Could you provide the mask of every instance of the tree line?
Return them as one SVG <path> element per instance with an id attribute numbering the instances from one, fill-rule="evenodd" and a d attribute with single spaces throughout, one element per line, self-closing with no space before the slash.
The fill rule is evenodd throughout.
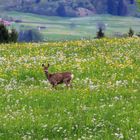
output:
<path id="1" fill-rule="evenodd" d="M 0 24 L 0 43 L 4 43 L 17 42 L 18 34 L 16 30 L 14 29 L 8 30 L 4 24 Z"/>
<path id="2" fill-rule="evenodd" d="M 23 42 L 39 42 L 43 41 L 42 35 L 36 30 L 34 29 L 24 30 L 19 32 L 19 33 L 14 29 L 8 29 L 4 24 L 0 24 L 0 43 L 8 43 Z"/>
<path id="3" fill-rule="evenodd" d="M 6 26 L 4 24 L 0 24 L 0 43 L 10 43 L 14 42 L 12 43 L 19 42 L 39 42 L 43 41 L 43 37 L 42 36 L 39 32 L 38 30 L 30 29 L 29 30 L 21 31 L 19 33 L 14 29 L 8 30 Z M 106 37 L 104 30 L 102 27 L 99 27 L 97 32 L 96 35 L 95 39 L 100 39 Z M 126 36 L 122 36 L 125 37 L 133 37 L 134 35 L 134 30 L 131 28 L 130 28 Z M 140 35 L 136 35 L 139 36 L 140 38 Z"/>
<path id="4" fill-rule="evenodd" d="M 98 32 L 97 30 L 96 37 L 94 38 L 100 39 L 104 37 L 105 37 L 105 35 L 104 31 L 102 27 L 99 27 Z M 129 37 L 133 37 L 134 35 L 134 30 L 131 28 L 129 28 L 129 30 L 127 34 L 125 35 Z M 139 36 L 139 35 L 138 34 L 138 36 Z M 125 36 L 124 35 L 124 37 L 125 37 Z"/>

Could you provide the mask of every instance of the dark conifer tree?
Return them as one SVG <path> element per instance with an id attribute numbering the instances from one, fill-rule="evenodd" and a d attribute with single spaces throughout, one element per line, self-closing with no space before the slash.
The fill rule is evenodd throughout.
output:
<path id="1" fill-rule="evenodd" d="M 134 32 L 132 28 L 130 28 L 128 34 L 129 37 L 132 37 L 134 34 Z"/>
<path id="2" fill-rule="evenodd" d="M 100 27 L 97 33 L 97 38 L 99 39 L 105 37 L 105 35 L 102 28 Z"/>
<path id="3" fill-rule="evenodd" d="M 4 24 L 0 24 L 0 43 L 4 43 L 17 42 L 18 34 L 15 29 L 12 29 L 10 33 Z"/>
<path id="4" fill-rule="evenodd" d="M 17 42 L 18 36 L 18 34 L 16 30 L 14 28 L 13 30 L 12 28 L 11 33 L 9 33 L 9 41 L 11 42 L 15 42 L 13 43 Z"/>
<path id="5" fill-rule="evenodd" d="M 0 24 L 0 43 L 8 43 L 9 41 L 9 36 L 8 29 L 6 28 L 7 27 L 3 25 L 5 24 Z"/>

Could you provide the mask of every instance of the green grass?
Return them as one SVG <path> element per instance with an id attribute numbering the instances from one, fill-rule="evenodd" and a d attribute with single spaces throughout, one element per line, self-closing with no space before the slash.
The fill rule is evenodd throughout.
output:
<path id="1" fill-rule="evenodd" d="M 23 139 L 42 140 L 48 139 L 63 140 L 61 139 L 75 140 L 79 139 L 88 140 L 108 140 L 129 139 L 140 140 L 140 79 L 140 39 L 136 38 L 129 38 L 125 39 L 113 39 L 91 40 L 72 41 L 34 44 L 1 44 L 0 47 L 0 123 L 0 140 L 19 140 Z M 50 63 L 50 72 L 70 71 L 74 74 L 74 78 L 72 82 L 73 86 L 71 89 L 67 89 L 64 85 L 60 85 L 54 90 L 47 81 L 41 65 L 43 63 Z"/>
<path id="2" fill-rule="evenodd" d="M 92 17 L 88 17 L 70 18 L 54 17 L 50 17 L 33 14 L 10 11 L 11 12 L 2 12 L 2 14 L 0 14 L 0 17 L 13 17 L 14 19 L 18 19 L 23 21 L 23 23 L 13 23 L 12 26 L 18 30 L 26 29 L 31 28 L 36 28 L 36 30 L 38 26 L 44 26 L 47 28 L 42 30 L 41 31 L 46 39 L 44 40 L 64 40 L 64 35 L 66 39 L 75 39 L 79 38 L 79 39 L 84 37 L 85 38 L 92 38 L 96 36 L 97 29 L 97 25 L 100 23 L 104 23 L 106 26 L 106 31 L 105 31 L 107 36 L 112 36 L 116 33 L 120 32 L 121 33 L 127 33 L 130 27 L 137 33 L 140 32 L 140 18 L 130 17 L 123 17 L 107 15 L 96 15 Z"/>

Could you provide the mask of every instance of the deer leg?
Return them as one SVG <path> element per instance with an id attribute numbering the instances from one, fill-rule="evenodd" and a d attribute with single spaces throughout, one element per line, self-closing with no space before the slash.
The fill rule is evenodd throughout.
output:
<path id="1" fill-rule="evenodd" d="M 72 79 L 67 79 L 67 83 L 70 88 L 72 87 L 71 80 Z"/>
<path id="2" fill-rule="evenodd" d="M 63 82 L 66 84 L 67 88 L 69 87 L 73 87 L 72 86 L 70 82 L 71 82 L 71 79 L 70 78 L 66 78 L 66 80 L 65 78 Z"/>
<path id="3" fill-rule="evenodd" d="M 67 79 L 64 79 L 63 81 L 65 84 L 68 89 L 68 83 Z"/>
<path id="4" fill-rule="evenodd" d="M 68 84 L 67 80 L 65 83 L 67 88 L 69 87 Z"/>
<path id="5" fill-rule="evenodd" d="M 56 85 L 52 85 L 52 88 L 56 90 L 57 88 L 57 86 Z"/>
<path id="6" fill-rule="evenodd" d="M 69 85 L 72 89 L 72 85 L 71 82 L 69 82 Z"/>
<path id="7" fill-rule="evenodd" d="M 56 82 L 52 82 L 52 87 L 55 88 L 56 88 L 57 84 Z"/>
<path id="8" fill-rule="evenodd" d="M 52 87 L 55 88 L 55 85 L 53 83 Z"/>
<path id="9" fill-rule="evenodd" d="M 68 83 L 70 88 L 72 88 L 71 80 L 69 80 Z"/>

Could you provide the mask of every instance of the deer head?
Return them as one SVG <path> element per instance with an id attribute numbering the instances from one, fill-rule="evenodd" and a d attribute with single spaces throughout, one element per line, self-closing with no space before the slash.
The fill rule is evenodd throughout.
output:
<path id="1" fill-rule="evenodd" d="M 50 65 L 49 63 L 48 66 L 45 66 L 43 63 L 42 66 L 44 69 L 44 71 L 47 75 L 48 73 L 48 69 Z"/>

